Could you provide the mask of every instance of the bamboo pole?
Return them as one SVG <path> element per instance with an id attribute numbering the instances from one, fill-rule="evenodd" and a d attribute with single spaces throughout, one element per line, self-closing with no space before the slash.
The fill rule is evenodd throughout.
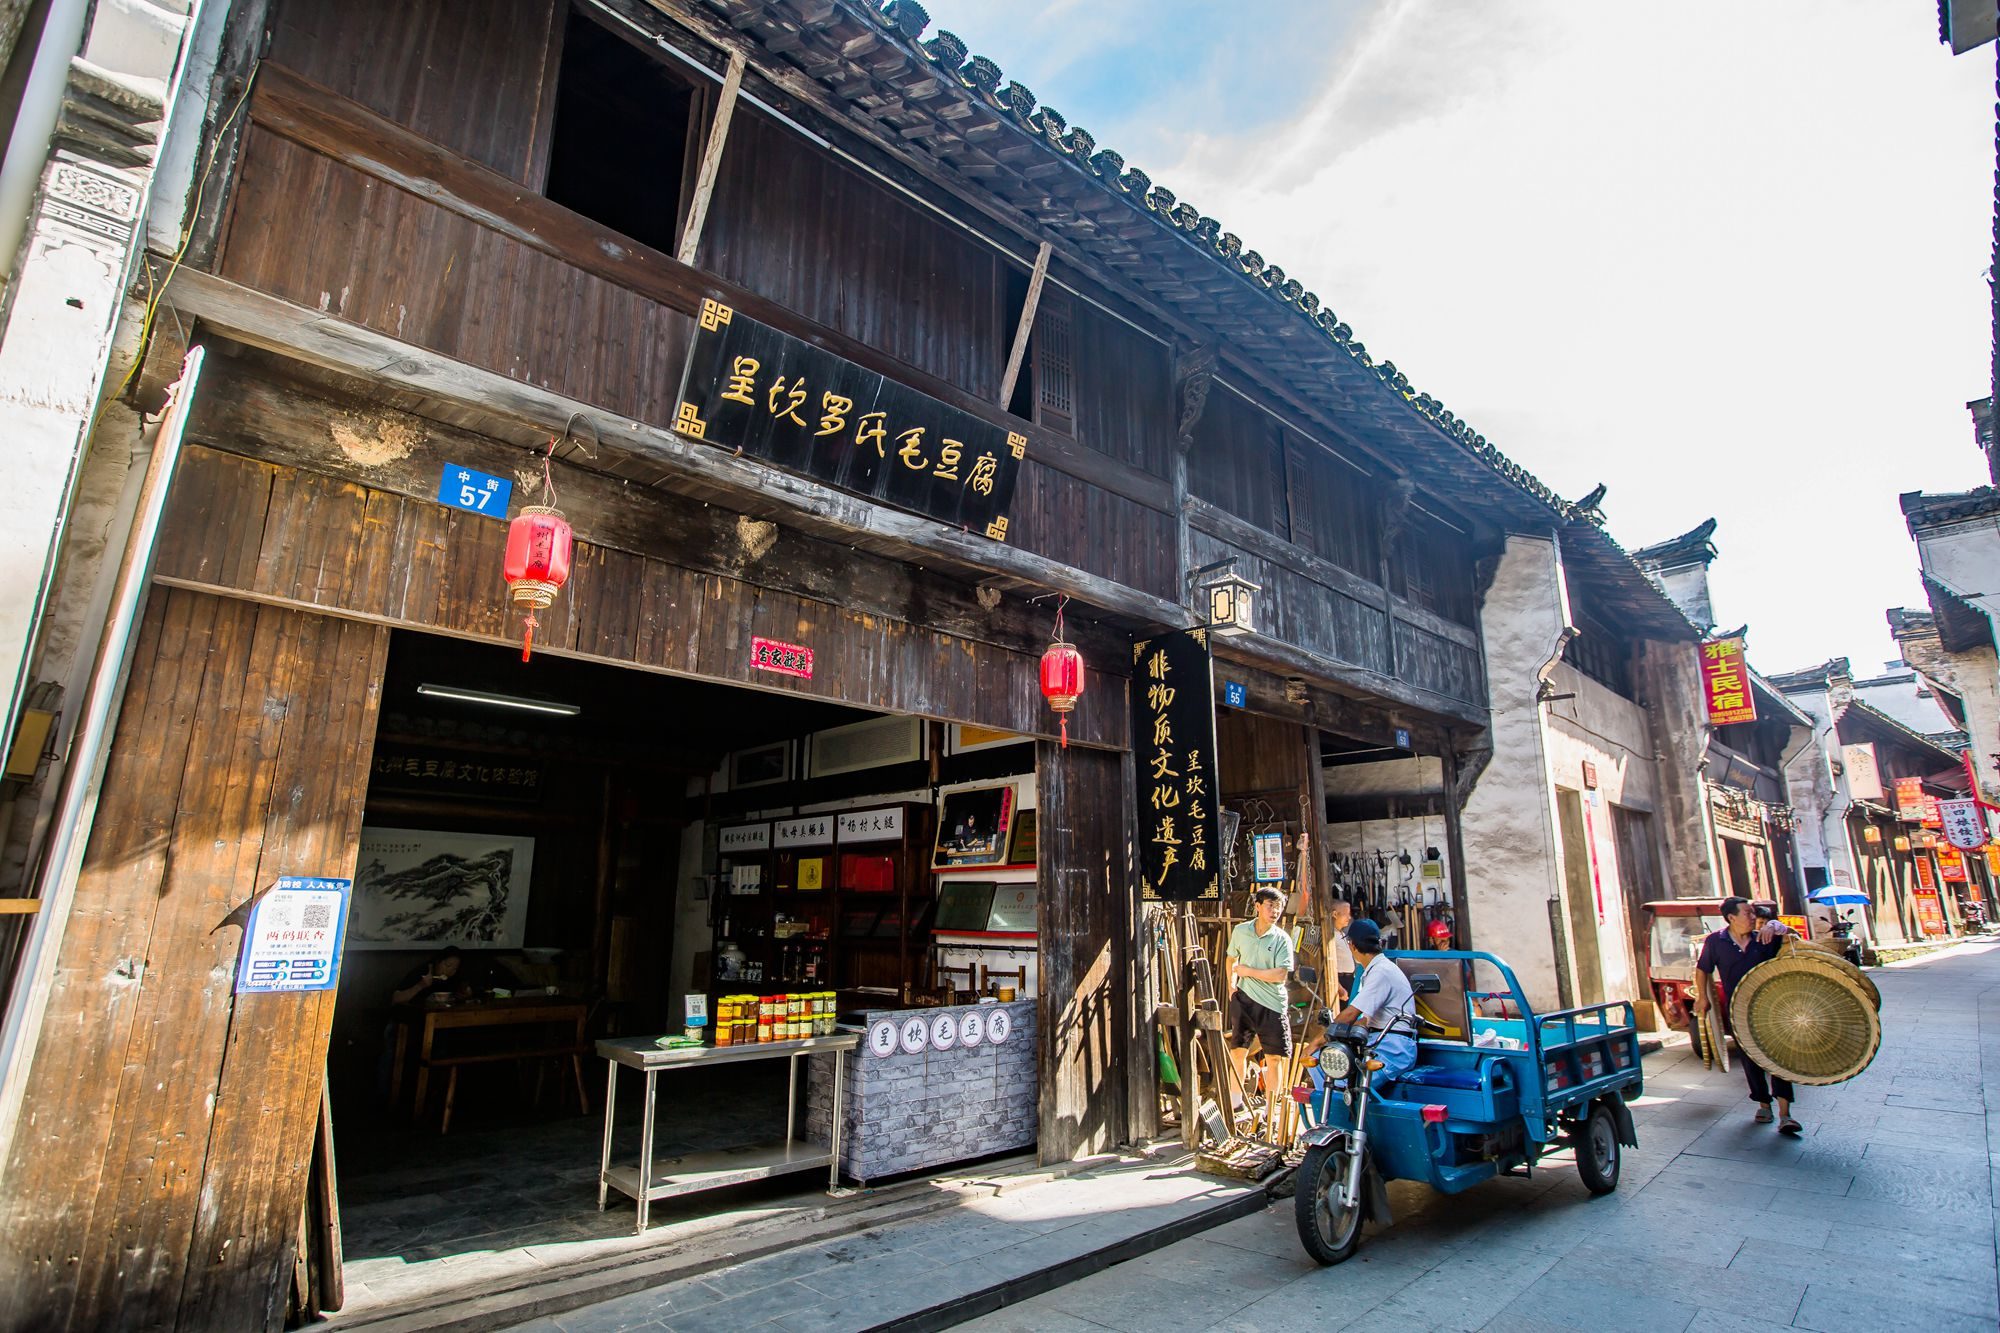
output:
<path id="1" fill-rule="evenodd" d="M 746 66 L 745 56 L 736 50 L 731 55 L 702 157 L 688 217 L 683 230 L 677 257 L 682 264 L 693 265 L 706 215 L 719 171 L 719 167 Z"/>
<path id="2" fill-rule="evenodd" d="M 997 402 L 1004 410 L 1012 399 L 1034 324 L 1052 252 L 1051 244 L 1043 241 L 1038 249 L 1023 307 L 1005 368 Z"/>

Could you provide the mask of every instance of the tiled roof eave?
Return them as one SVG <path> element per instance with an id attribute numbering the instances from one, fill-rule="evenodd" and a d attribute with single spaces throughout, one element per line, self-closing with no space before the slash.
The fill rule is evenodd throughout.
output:
<path id="1" fill-rule="evenodd" d="M 1574 508 L 1433 397 L 1417 390 L 1392 362 L 1378 361 L 1321 300 L 1241 241 L 1067 120 L 945 30 L 923 39 L 930 17 L 919 4 L 897 0 L 880 9 L 863 0 L 701 0 L 702 6 L 823 86 L 859 116 L 890 130 L 905 147 L 1031 218 L 1051 238 L 1263 367 L 1365 445 L 1407 464 L 1446 498 L 1501 523 L 1570 520 Z M 1504 487 L 1479 484 L 1497 476 Z"/>

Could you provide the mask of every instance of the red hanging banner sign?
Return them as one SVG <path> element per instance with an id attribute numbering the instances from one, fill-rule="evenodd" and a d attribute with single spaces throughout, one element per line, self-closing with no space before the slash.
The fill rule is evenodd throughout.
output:
<path id="1" fill-rule="evenodd" d="M 1709 724 L 1715 726 L 1726 726 L 1756 720 L 1756 712 L 1750 686 L 1748 669 L 1744 659 L 1743 640 L 1739 637 L 1713 641 L 1699 645 L 1700 665 Z"/>

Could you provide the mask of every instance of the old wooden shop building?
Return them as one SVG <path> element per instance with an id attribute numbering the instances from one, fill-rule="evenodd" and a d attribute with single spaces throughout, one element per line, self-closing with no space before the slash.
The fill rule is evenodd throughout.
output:
<path id="1" fill-rule="evenodd" d="M 619 1115 L 684 1156 L 676 1189 L 764 1175 L 687 1165 L 790 1124 L 825 1129 L 836 1061 L 849 1073 L 839 1172 L 858 1180 L 1026 1146 L 1055 1161 L 1158 1131 L 1156 1004 L 1175 1000 L 1144 889 L 1240 896 L 1256 862 L 1289 888 L 1328 884 L 1326 764 L 1426 761 L 1436 788 L 1416 804 L 1354 785 L 1335 816 L 1423 815 L 1442 862 L 1424 911 L 1462 941 L 1476 928 L 1456 816 L 1491 747 L 1480 603 L 1508 533 L 1560 537 L 1569 585 L 1618 639 L 1665 605 L 1612 542 L 1360 342 L 1315 295 L 898 0 L 241 0 L 211 18 L 168 132 L 196 142 L 181 243 L 149 257 L 145 351 L 121 400 L 164 415 L 126 552 L 67 557 L 55 597 L 106 607 L 98 735 L 79 711 L 69 782 L 44 773 L 58 837 L 25 849 L 42 909 L 9 924 L 13 1079 L 0 1227 L 10 1327 L 272 1327 L 286 1312 L 303 1235 L 328 1286 L 326 1220 L 352 1188 L 486 1127 L 597 1181 L 595 1119 L 560 1144 L 533 1136 L 606 1109 L 601 1038 L 627 1043 Z M 974 1108 L 914 1079 L 920 1114 L 981 1128 L 940 1148 L 876 1122 L 851 1082 L 922 1050 L 998 1070 Z M 729 1045 L 827 1040 L 832 1013 L 865 1034 L 787 1084 L 783 1060 L 661 1066 L 646 1052 L 700 1008 Z M 314 891 L 348 906 L 336 989 L 258 989 L 308 965 L 330 921 Z M 1084 665 L 1073 712 L 1051 709 L 1041 670 L 1058 636 Z M 504 577 L 561 586 L 538 619 L 530 662 Z M 561 510 L 575 546 L 555 560 L 553 526 L 509 552 L 510 522 L 535 506 Z M 1172 646 L 1182 713 L 1145 679 Z M 337 1181 L 322 1150 L 326 1107 L 342 1131 Z M 561 1205 L 597 1215 L 573 1172 Z"/>

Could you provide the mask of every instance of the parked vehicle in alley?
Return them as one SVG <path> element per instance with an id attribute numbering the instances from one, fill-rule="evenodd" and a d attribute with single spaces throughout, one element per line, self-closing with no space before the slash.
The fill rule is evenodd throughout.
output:
<path id="1" fill-rule="evenodd" d="M 1622 1147 L 1638 1144 L 1627 1104 L 1643 1087 L 1634 1005 L 1624 1000 L 1535 1015 L 1509 965 L 1486 952 L 1385 952 L 1410 980 L 1417 1004 L 1417 1061 L 1413 1067 L 1377 1085 L 1373 1047 L 1384 1034 L 1321 1016 L 1328 1030 L 1314 1062 L 1316 1088 L 1301 1094 L 1312 1126 L 1300 1137 L 1307 1149 L 1295 1182 L 1296 1221 L 1303 1246 L 1320 1264 L 1339 1264 L 1356 1251 L 1366 1221 L 1391 1222 L 1385 1184 L 1396 1179 L 1419 1180 L 1444 1193 L 1456 1193 L 1503 1174 L 1529 1175 L 1548 1154 L 1573 1147 L 1581 1180 L 1594 1195 L 1617 1189 Z"/>

